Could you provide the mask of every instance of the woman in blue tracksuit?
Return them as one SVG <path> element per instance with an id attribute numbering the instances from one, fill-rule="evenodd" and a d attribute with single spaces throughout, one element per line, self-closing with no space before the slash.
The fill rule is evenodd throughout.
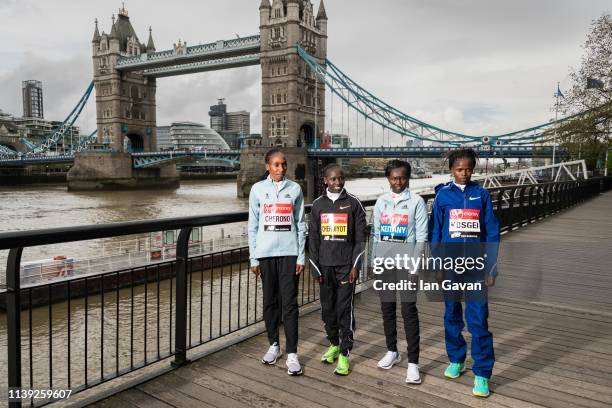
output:
<path id="1" fill-rule="evenodd" d="M 449 291 L 444 292 L 445 306 L 444 321 L 446 348 L 450 363 L 444 373 L 447 378 L 458 378 L 465 369 L 465 362 L 467 351 L 467 344 L 461 332 L 464 326 L 462 305 L 460 295 L 465 297 L 465 318 L 472 337 L 471 350 L 475 378 L 473 392 L 475 396 L 485 397 L 489 395 L 489 380 L 491 376 L 494 363 L 493 337 L 488 328 L 488 318 L 487 287 L 494 285 L 497 272 L 496 263 L 500 235 L 498 222 L 494 214 L 489 192 L 471 179 L 476 163 L 476 155 L 472 149 L 461 149 L 451 152 L 448 157 L 449 165 L 453 181 L 436 187 L 436 197 L 433 205 L 431 219 L 431 241 L 433 254 L 439 256 L 450 256 L 454 259 L 469 256 L 482 259 L 480 265 L 485 267 L 460 273 L 457 269 L 444 271 L 444 279 L 459 282 L 479 283 L 481 288 L 460 293 Z"/>
<path id="2" fill-rule="evenodd" d="M 285 332 L 288 375 L 302 375 L 302 369 L 297 355 L 298 331 L 298 308 L 297 299 L 298 277 L 304 270 L 306 229 L 304 210 L 304 200 L 301 188 L 298 184 L 286 178 L 287 164 L 285 156 L 280 149 L 272 149 L 265 155 L 266 169 L 269 175 L 263 180 L 253 185 L 249 198 L 248 236 L 251 271 L 261 277 L 263 294 L 263 313 L 270 346 L 262 359 L 263 364 L 273 365 L 281 355 L 279 343 L 279 328 L 281 310 Z"/>

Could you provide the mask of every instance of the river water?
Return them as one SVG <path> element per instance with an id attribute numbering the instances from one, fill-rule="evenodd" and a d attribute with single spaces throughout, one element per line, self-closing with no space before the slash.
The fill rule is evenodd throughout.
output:
<path id="1" fill-rule="evenodd" d="M 131 348 L 138 362 L 146 357 L 155 360 L 158 353 L 164 354 L 170 351 L 172 311 L 172 280 L 163 280 L 158 284 L 138 285 L 132 290 L 128 288 L 110 292 L 104 296 L 89 295 L 86 306 L 83 298 L 54 304 L 52 308 L 42 307 L 32 309 L 32 366 L 36 374 L 33 383 L 35 388 L 49 388 L 47 381 L 49 370 L 53 372 L 54 388 L 67 388 L 68 356 L 71 356 L 71 384 L 84 384 L 86 371 L 91 379 L 130 367 Z M 0 188 L 0 231 L 28 230 L 125 221 L 200 215 L 246 210 L 249 202 L 236 198 L 235 180 L 221 181 L 184 181 L 176 191 L 67 192 L 65 185 Z M 190 315 L 194 336 L 213 337 L 218 333 L 226 332 L 261 316 L 261 299 L 255 296 L 260 285 L 244 266 L 193 275 L 191 286 L 193 311 Z M 24 261 L 48 258 L 58 254 L 79 259 L 96 257 L 109 246 L 118 243 L 116 238 L 25 249 Z M 373 198 L 389 188 L 385 178 L 347 180 L 347 189 L 361 198 Z M 28 312 L 22 312 L 22 349 L 24 384 L 29 385 L 28 371 L 30 347 L 27 328 L 30 320 Z M 0 378 L 6 378 L 6 315 L 0 312 Z M 243 234 L 246 226 L 242 223 L 209 228 L 202 236 L 221 236 L 221 227 L 225 236 Z M 435 176 L 429 179 L 411 180 L 411 188 L 416 191 L 430 191 L 433 185 L 446 180 L 449 176 Z M 7 250 L 0 253 L 0 273 L 4 274 Z M 242 311 L 242 316 L 231 314 L 230 309 Z M 228 307 L 228 314 L 222 314 L 220 307 Z M 252 302 L 248 315 L 244 304 Z M 307 279 L 300 287 L 311 287 Z M 84 359 L 89 362 L 87 369 L 83 368 Z M 84 347 L 87 343 L 88 347 L 86 360 Z M 88 327 L 83 325 L 86 315 Z M 49 355 L 54 359 L 49 366 Z M 256 301 L 259 309 L 255 316 Z"/>
<path id="2" fill-rule="evenodd" d="M 214 214 L 248 209 L 247 199 L 236 199 L 236 184 L 234 180 L 222 181 L 183 181 L 180 188 L 174 191 L 154 190 L 150 191 L 78 192 L 67 192 L 65 185 L 35 186 L 0 188 L 0 231 L 29 230 L 139 220 Z M 119 239 L 112 239 L 24 249 L 23 261 L 29 261 L 50 258 L 57 254 L 71 258 L 82 259 L 100 256 L 103 248 L 109 248 L 109 242 L 115 242 Z M 346 189 L 361 198 L 374 198 L 389 187 L 385 178 L 347 180 Z M 448 179 L 446 175 L 435 175 L 434 178 L 411 180 L 411 188 L 418 191 Z M 224 226 L 224 234 L 244 234 L 244 225 Z M 208 228 L 210 236 L 221 237 L 220 227 Z M 0 272 L 5 268 L 6 251 L 0 251 Z"/>

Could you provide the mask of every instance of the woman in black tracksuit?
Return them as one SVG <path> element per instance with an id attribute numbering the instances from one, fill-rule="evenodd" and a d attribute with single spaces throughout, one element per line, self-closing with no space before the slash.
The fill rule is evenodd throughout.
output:
<path id="1" fill-rule="evenodd" d="M 324 169 L 324 180 L 327 187 L 326 192 L 314 201 L 309 224 L 309 254 L 312 276 L 320 282 L 320 295 L 323 319 L 330 346 L 321 358 L 322 362 L 332 364 L 337 357 L 338 363 L 334 372 L 339 375 L 349 375 L 348 357 L 353 344 L 353 335 L 355 324 L 353 308 L 353 294 L 365 247 L 367 222 L 365 211 L 360 201 L 344 189 L 344 175 L 340 166 L 333 163 Z"/>

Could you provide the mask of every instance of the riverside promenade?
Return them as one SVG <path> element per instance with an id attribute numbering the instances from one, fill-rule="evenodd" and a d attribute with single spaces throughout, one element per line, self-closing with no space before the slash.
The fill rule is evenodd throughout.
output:
<path id="1" fill-rule="evenodd" d="M 441 303 L 419 299 L 421 330 L 421 366 L 423 384 L 414 387 L 404 384 L 406 360 L 388 372 L 376 368 L 377 360 L 386 352 L 378 296 L 371 288 L 355 296 L 356 320 L 355 346 L 351 355 L 352 373 L 347 377 L 334 376 L 332 367 L 319 363 L 319 357 L 327 345 L 319 313 L 312 311 L 301 316 L 299 353 L 305 371 L 302 377 L 287 377 L 283 358 L 274 366 L 263 366 L 259 359 L 268 346 L 265 334 L 257 335 L 204 357 L 97 403 L 96 407 L 309 407 L 487 407 L 608 407 L 612 405 L 612 273 L 611 217 L 612 192 L 608 191 L 583 203 L 504 235 L 502 239 L 499 279 L 491 294 L 489 323 L 494 336 L 496 363 L 491 383 L 492 393 L 488 400 L 477 399 L 470 394 L 474 376 L 469 370 L 458 380 L 447 380 L 442 373 L 446 363 Z M 401 339 L 398 348 L 405 351 L 405 341 Z M 403 333 L 401 317 L 398 321 L 398 332 Z M 468 368 L 472 365 L 468 355 Z"/>

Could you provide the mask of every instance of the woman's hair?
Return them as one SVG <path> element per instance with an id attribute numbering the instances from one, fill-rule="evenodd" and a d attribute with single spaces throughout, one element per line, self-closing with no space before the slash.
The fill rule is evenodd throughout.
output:
<path id="1" fill-rule="evenodd" d="M 450 151 L 447 155 L 446 160 L 448 160 L 449 165 L 449 169 L 452 169 L 456 161 L 460 159 L 466 159 L 471 161 L 473 169 L 476 165 L 478 156 L 474 150 L 470 148 L 462 148 L 456 150 Z"/>
<path id="2" fill-rule="evenodd" d="M 331 163 L 324 167 L 322 173 L 324 177 L 327 177 L 329 172 L 333 169 L 337 169 L 336 168 L 340 169 L 341 172 L 342 170 L 342 166 L 336 163 Z"/>
<path id="3" fill-rule="evenodd" d="M 275 155 L 278 154 L 284 154 L 282 150 L 278 148 L 273 148 L 268 151 L 265 156 L 265 163 L 269 163 L 271 158 Z"/>
<path id="4" fill-rule="evenodd" d="M 385 177 L 387 177 L 388 178 L 393 170 L 401 168 L 405 168 L 406 169 L 407 177 L 410 178 L 411 174 L 411 166 L 407 161 L 394 159 L 396 160 L 393 160 L 389 161 L 385 167 Z"/>

